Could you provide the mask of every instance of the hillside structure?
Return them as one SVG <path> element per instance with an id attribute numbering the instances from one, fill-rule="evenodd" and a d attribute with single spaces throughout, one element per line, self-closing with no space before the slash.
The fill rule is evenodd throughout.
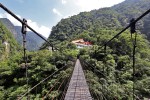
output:
<path id="1" fill-rule="evenodd" d="M 77 48 L 78 48 L 91 47 L 92 45 L 92 43 L 87 41 L 85 41 L 82 39 L 77 39 L 79 40 L 74 40 L 71 42 L 77 46 Z"/>

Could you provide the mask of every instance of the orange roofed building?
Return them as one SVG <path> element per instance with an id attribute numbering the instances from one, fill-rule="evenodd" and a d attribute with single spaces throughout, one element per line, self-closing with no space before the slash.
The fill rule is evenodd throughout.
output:
<path id="1" fill-rule="evenodd" d="M 71 42 L 77 46 L 77 48 L 90 47 L 92 46 L 92 43 L 87 41 L 86 43 L 83 39 L 77 39 L 79 40 L 75 40 Z"/>

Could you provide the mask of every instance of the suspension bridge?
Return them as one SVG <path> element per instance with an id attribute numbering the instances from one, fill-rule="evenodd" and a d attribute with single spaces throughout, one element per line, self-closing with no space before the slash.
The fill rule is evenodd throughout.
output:
<path id="1" fill-rule="evenodd" d="M 77 58 L 76 64 L 74 68 L 74 69 L 69 85 L 66 95 L 64 100 L 92 100 L 92 98 L 90 94 L 88 86 L 86 82 L 85 76 L 83 72 L 83 70 L 81 66 L 80 62 Z"/>
<path id="2" fill-rule="evenodd" d="M 82 58 L 82 60 L 77 59 L 75 65 L 72 75 L 67 83 L 61 98 L 58 99 L 61 100 L 93 100 L 92 94 L 91 94 L 87 83 L 86 80 L 84 72 L 80 62 L 81 61 L 85 63 Z M 26 40 L 26 36 L 27 28 L 28 28 L 32 31 L 37 35 L 47 42 L 50 46 L 57 50 L 60 50 L 53 45 L 37 32 L 26 23 L 28 22 L 24 19 L 22 20 L 16 16 L 16 15 L 3 5 L 0 2 L 0 7 L 4 10 L 11 15 L 21 23 L 22 23 L 23 42 L 24 52 L 24 60 L 26 68 L 26 72 L 27 84 L 28 86 L 28 70 L 26 58 L 26 50 L 25 46 Z M 106 53 L 107 47 L 107 46 L 112 40 L 116 38 L 126 30 L 129 28 L 130 28 L 131 36 L 134 32 L 136 34 L 135 27 L 135 24 L 145 16 L 150 13 L 150 9 L 148 10 L 136 19 L 132 19 L 129 25 L 126 27 L 107 42 L 99 49 L 105 48 L 104 49 Z M 37 84 L 33 87 L 29 89 L 30 88 L 27 88 L 27 92 L 21 95 L 22 96 L 18 98 L 18 100 L 22 100 L 23 98 L 23 97 L 27 96 L 27 99 L 29 100 L 29 98 L 28 96 L 30 92 L 42 83 L 44 82 L 54 75 L 58 72 L 62 70 L 65 66 L 54 72 L 50 75 L 44 79 L 42 80 Z M 136 40 L 136 36 L 135 34 L 135 36 L 133 46 L 133 79 L 133 83 L 135 80 L 135 58 Z M 135 88 L 134 86 L 135 82 L 133 85 L 133 100 L 137 100 L 138 99 L 134 93 L 135 93 Z M 60 87 L 61 87 L 64 82 L 64 80 L 60 85 L 58 89 L 58 91 Z M 104 95 L 103 100 L 107 100 Z M 45 97 L 44 95 L 43 100 L 46 99 L 46 95 Z M 96 100 L 100 100 L 98 96 Z M 99 73 L 98 69 L 97 71 L 96 69 L 95 71 Z M 53 88 L 53 87 L 49 90 L 51 91 Z M 54 97 L 53 100 L 55 99 Z M 56 100 L 58 100 L 57 98 Z M 117 100 L 116 98 L 115 100 Z M 94 66 L 93 67 L 94 69 Z"/>

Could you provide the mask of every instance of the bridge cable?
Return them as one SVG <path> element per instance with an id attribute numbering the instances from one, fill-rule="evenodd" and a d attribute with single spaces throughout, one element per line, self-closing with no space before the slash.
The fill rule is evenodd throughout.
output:
<path id="1" fill-rule="evenodd" d="M 60 96 L 60 100 L 64 100 L 65 96 L 66 93 L 69 86 L 69 83 L 71 79 L 73 73 L 73 69 L 69 77 L 68 76 L 68 80 L 63 92 L 61 98 Z"/>
<path id="2" fill-rule="evenodd" d="M 92 89 L 89 88 L 90 92 L 91 90 L 92 92 L 91 91 L 90 93 L 92 97 L 92 99 L 100 100 L 99 99 L 97 95 L 97 93 L 95 93 L 94 89 L 93 92 Z M 88 84 L 88 81 L 87 82 Z M 89 87 L 90 87 L 90 86 L 89 85 Z M 96 97 L 96 98 L 95 99 L 95 97 Z"/>
<path id="3" fill-rule="evenodd" d="M 133 46 L 133 53 L 132 57 L 133 63 L 132 68 L 133 66 L 133 100 L 135 100 L 135 95 L 134 97 L 135 91 L 135 55 L 136 51 L 135 53 L 136 49 L 137 45 L 136 47 L 137 43 L 137 33 L 135 29 L 135 24 L 137 24 L 133 21 L 136 19 L 132 18 L 134 19 L 131 19 L 130 23 L 132 23 L 130 28 L 131 38 Z M 135 33 L 135 37 L 133 39 L 132 34 L 133 34 Z M 133 24 L 133 22 L 134 22 L 134 23 Z"/>
<path id="4" fill-rule="evenodd" d="M 67 78 L 65 78 L 61 83 L 58 88 L 57 91 L 59 91 L 62 86 Z M 57 97 L 53 97 L 52 100 L 53 100 Z"/>
<path id="5" fill-rule="evenodd" d="M 3 3 L 0 3 L 0 7 L 12 16 L 21 23 L 27 25 L 25 26 L 29 29 L 42 39 L 46 42 L 51 46 L 55 48 L 57 51 L 58 49 L 59 48 L 54 47 L 52 43 L 51 43 L 47 40 L 41 35 L 32 28 L 26 23 L 25 23 L 17 16 L 11 11 L 3 5 L 1 4 Z"/>
<path id="6" fill-rule="evenodd" d="M 23 100 L 21 99 L 25 96 L 35 88 L 48 79 L 60 71 L 67 66 L 63 66 L 63 67 L 54 72 L 50 75 L 39 82 L 39 83 L 34 86 L 29 90 L 27 90 L 29 91 L 25 93 L 17 100 Z"/>
<path id="7" fill-rule="evenodd" d="M 71 75 L 68 79 L 68 80 L 63 92 L 62 93 L 62 97 L 61 95 L 60 100 L 64 100 L 65 96 L 66 93 L 69 86 L 69 81 L 70 83 Z"/>
<path id="8" fill-rule="evenodd" d="M 130 27 L 131 27 L 132 24 L 137 22 L 143 18 L 145 16 L 150 13 L 150 9 L 149 9 L 145 12 L 131 23 L 121 31 L 112 38 L 106 42 L 103 46 L 100 47 L 100 49 L 104 47 L 105 47 L 105 45 L 109 44 L 112 40 L 116 38 Z"/>
<path id="9" fill-rule="evenodd" d="M 28 91 L 29 87 L 28 84 L 29 86 L 28 82 L 29 84 L 28 80 L 29 82 L 28 77 L 28 70 L 27 59 L 26 46 L 26 39 L 27 27 L 26 28 L 27 20 L 25 19 L 23 19 L 22 28 L 23 44 L 23 48 L 24 58 L 25 67 L 26 71 L 26 80 L 27 88 L 27 93 Z M 27 100 L 29 100 L 29 94 L 27 94 Z"/>
<path id="10" fill-rule="evenodd" d="M 85 64 L 87 64 L 85 65 L 86 68 L 89 69 L 89 67 L 87 67 L 89 64 L 90 68 L 92 70 L 92 68 L 94 69 L 94 66 L 88 63 L 88 62 L 81 60 L 82 62 L 84 62 Z M 101 74 L 107 79 L 107 77 L 101 72 L 99 70 L 95 69 L 95 71 L 99 72 Z M 112 94 L 111 92 L 109 92 L 107 88 L 105 88 L 107 90 L 108 93 Z M 103 83 L 102 82 L 100 82 L 103 85 Z M 103 92 L 104 90 L 102 89 Z M 102 86 L 103 88 L 104 86 Z M 91 67 L 93 67 L 91 68 Z M 87 65 L 87 66 L 86 65 Z M 104 94 L 103 94 L 104 95 Z M 106 98 L 106 97 L 105 97 Z M 107 99 L 106 100 L 107 100 Z"/>
<path id="11" fill-rule="evenodd" d="M 80 59 L 81 63 L 82 66 L 84 71 L 83 71 L 85 75 L 85 78 L 87 78 L 85 73 L 85 69 L 86 70 L 90 67 L 86 68 L 88 67 L 85 68 L 85 66 L 86 66 L 84 61 Z M 89 88 L 90 92 L 91 96 L 93 96 L 93 99 L 96 95 L 96 100 L 99 100 L 97 94 L 98 93 L 95 93 L 95 92 L 96 91 L 91 92 L 93 90 Z M 94 72 L 95 72 L 95 68 L 94 67 Z M 87 80 L 87 83 L 89 86 L 88 82 Z M 92 70 L 91 66 L 90 69 Z M 93 93 L 93 92 L 94 92 L 94 95 Z M 84 63 L 84 64 L 83 65 L 83 63 Z M 95 73 L 94 73 L 94 74 L 95 74 Z"/>
<path id="12" fill-rule="evenodd" d="M 135 31 L 135 26 L 134 26 L 136 22 L 137 22 L 143 18 L 145 16 L 150 13 L 150 9 L 148 10 L 136 19 L 131 19 L 133 20 L 129 22 L 131 23 L 120 32 L 114 36 L 114 37 L 109 40 L 101 47 L 99 48 L 103 48 L 104 46 L 104 50 L 106 48 L 107 44 L 109 44 L 112 40 L 116 38 L 126 30 L 130 27 L 131 28 L 130 32 L 131 30 L 131 36 L 132 38 L 132 33 L 133 33 L 137 32 Z M 133 100 L 135 99 L 134 92 L 135 92 L 135 88 L 134 84 L 135 80 L 135 56 L 136 42 L 137 33 L 135 35 L 133 46 L 133 58 L 132 56 L 133 62 Z"/>
<path id="13" fill-rule="evenodd" d="M 95 95 L 97 97 L 96 100 L 98 100 L 99 100 L 98 96 L 100 95 L 94 92 L 96 91 L 93 91 Z M 104 92 L 100 92 L 103 94 L 101 94 L 105 99 L 106 100 L 107 100 L 104 94 L 102 93 Z M 103 83 L 99 82 L 102 84 L 102 88 L 103 87 Z M 91 91 L 93 90 L 91 88 L 90 91 Z M 94 94 L 91 92 L 92 95 Z M 103 89 L 101 90 L 104 91 Z M 89 67 L 88 66 L 88 68 L 89 68 Z M 92 70 L 92 69 L 91 68 L 91 70 Z M 98 71 L 98 70 L 97 69 L 97 71 Z M 97 98 L 98 98 L 98 99 L 97 99 Z"/>
<path id="14" fill-rule="evenodd" d="M 81 62 L 84 62 L 85 64 L 90 66 L 90 67 L 92 71 L 92 68 L 99 73 L 105 77 L 106 77 L 103 73 L 98 70 L 94 68 L 94 66 L 85 61 L 84 61 L 81 59 L 80 58 Z"/>
<path id="15" fill-rule="evenodd" d="M 52 90 L 56 85 L 58 82 L 59 84 L 59 80 L 64 76 L 61 76 L 58 80 L 57 78 L 57 82 L 56 80 L 54 84 L 47 93 L 43 98 L 42 100 L 46 99 L 48 94 L 50 94 Z"/>

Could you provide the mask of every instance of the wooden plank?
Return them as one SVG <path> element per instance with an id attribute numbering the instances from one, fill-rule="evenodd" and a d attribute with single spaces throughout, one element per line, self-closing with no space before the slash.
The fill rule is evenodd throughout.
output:
<path id="1" fill-rule="evenodd" d="M 86 82 L 85 75 L 84 75 L 82 67 L 79 60 L 77 60 L 73 73 L 71 78 L 67 92 L 64 100 L 92 100 L 91 94 L 90 94 L 88 86 Z"/>

